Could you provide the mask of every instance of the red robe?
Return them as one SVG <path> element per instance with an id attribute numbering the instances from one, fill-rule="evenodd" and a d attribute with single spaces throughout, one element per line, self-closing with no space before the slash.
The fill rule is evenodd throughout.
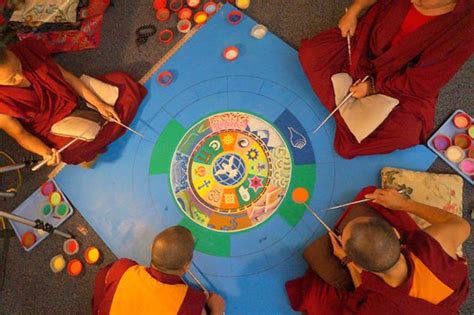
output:
<path id="1" fill-rule="evenodd" d="M 28 39 L 8 47 L 21 61 L 24 75 L 31 83 L 31 88 L 0 86 L 0 113 L 5 114 L 18 119 L 25 129 L 43 141 L 46 145 L 59 149 L 71 140 L 71 138 L 56 136 L 50 133 L 51 126 L 67 116 L 76 108 L 77 100 L 76 94 L 64 79 L 60 70 L 42 43 L 36 40 Z M 121 72 L 115 72 L 104 75 L 98 79 L 118 87 L 120 95 L 114 107 L 123 123 L 130 124 L 133 119 L 140 104 L 147 92 L 143 86 L 133 80 L 128 74 Z M 123 134 L 126 130 L 116 124 L 110 123 L 103 127 L 93 142 L 77 142 L 62 153 L 63 161 L 70 164 L 76 164 L 93 159 L 96 155 L 105 151 L 105 147 Z"/>
<path id="2" fill-rule="evenodd" d="M 121 259 L 100 269 L 96 277 L 95 287 L 92 302 L 93 314 L 110 314 L 113 309 L 118 310 L 117 303 L 123 308 L 133 309 L 137 307 L 134 303 L 140 304 L 140 312 L 152 314 L 152 310 L 149 309 L 157 306 L 161 308 L 162 314 L 193 315 L 201 315 L 206 302 L 206 296 L 202 291 L 186 286 L 183 280 L 178 276 L 163 273 L 153 268 L 147 268 L 138 265 L 135 261 L 128 259 Z M 144 294 L 139 297 L 133 296 L 133 292 L 139 292 Z M 174 299 L 179 300 L 178 303 L 172 303 L 178 301 L 167 301 L 167 299 Z M 122 313 L 131 313 L 125 312 L 122 308 Z M 173 295 L 168 297 L 167 293 Z"/>
<path id="3" fill-rule="evenodd" d="M 386 220 L 399 231 L 405 247 L 402 247 L 402 251 L 406 258 L 409 265 L 410 275 L 403 285 L 397 288 L 393 288 L 388 285 L 379 277 L 369 272 L 362 272 L 362 284 L 353 292 L 336 289 L 325 282 L 309 269 L 304 277 L 287 282 L 286 286 L 291 305 L 294 310 L 305 312 L 310 315 L 363 314 L 372 315 L 385 314 L 389 315 L 448 314 L 457 314 L 458 310 L 468 295 L 469 285 L 467 265 L 463 259 L 455 260 L 445 253 L 438 242 L 419 228 L 406 212 L 391 211 L 379 205 L 369 202 L 369 205 L 373 208 Z M 451 295 L 436 305 L 423 299 L 409 296 L 414 280 L 414 260 L 409 257 L 411 252 L 422 261 L 437 278 L 454 291 Z M 355 200 L 363 199 L 366 194 L 374 191 L 376 187 L 368 187 L 359 193 Z M 336 225 L 352 210 L 351 206 L 345 212 Z"/>
<path id="4" fill-rule="evenodd" d="M 354 78 L 362 78 L 366 75 L 374 76 L 377 92 L 399 99 L 400 103 L 376 130 L 359 144 L 351 133 L 338 113 L 334 115 L 337 124 L 334 145 L 337 152 L 346 159 L 361 155 L 385 153 L 413 146 L 426 140 L 434 126 L 435 107 L 440 90 L 458 70 L 472 54 L 474 50 L 474 21 L 473 0 L 459 0 L 453 12 L 436 17 L 394 45 L 390 44 L 397 33 L 411 5 L 411 0 L 378 0 L 359 21 L 352 44 L 352 66 L 348 68 L 348 56 L 346 39 L 342 37 L 339 28 L 330 29 L 302 42 L 299 52 L 300 62 L 314 90 L 325 107 L 330 111 L 335 107 L 333 87 L 330 78 L 334 73 L 347 72 Z"/>

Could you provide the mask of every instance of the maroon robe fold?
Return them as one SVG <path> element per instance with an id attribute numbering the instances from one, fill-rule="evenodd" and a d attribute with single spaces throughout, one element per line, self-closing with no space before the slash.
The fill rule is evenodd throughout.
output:
<path id="1" fill-rule="evenodd" d="M 373 315 L 385 314 L 389 315 L 448 314 L 457 314 L 458 310 L 467 297 L 469 289 L 468 270 L 464 259 L 455 260 L 445 253 L 440 244 L 428 234 L 421 230 L 406 212 L 396 211 L 391 211 L 379 205 L 370 202 L 368 203 L 373 209 L 398 230 L 406 247 L 401 249 L 409 265 L 409 269 L 413 270 L 413 263 L 408 253 L 413 253 L 444 283 L 454 290 L 452 294 L 436 305 L 419 298 L 409 297 L 408 292 L 413 281 L 413 273 L 411 273 L 403 285 L 397 288 L 392 288 L 376 275 L 366 272 L 361 273 L 362 283 L 355 291 L 338 290 L 326 283 L 309 269 L 304 276 L 286 283 L 286 288 L 291 305 L 294 310 L 305 312 L 310 315 L 362 314 Z M 365 195 L 374 191 L 376 187 L 367 187 L 358 194 L 355 200 L 363 199 Z M 353 208 L 349 207 L 335 226 L 337 227 L 342 220 Z"/>
<path id="2" fill-rule="evenodd" d="M 416 145 L 426 140 L 433 128 L 436 102 L 440 90 L 474 52 L 474 23 L 473 0 L 459 0 L 454 11 L 437 17 L 410 34 L 395 45 L 391 46 L 392 39 L 398 31 L 411 5 L 411 0 L 378 0 L 359 21 L 352 43 L 352 66 L 348 68 L 348 56 L 346 39 L 342 37 L 339 28 L 330 29 L 302 42 L 299 51 L 300 62 L 314 90 L 325 107 L 330 111 L 335 107 L 333 87 L 330 78 L 334 73 L 347 72 L 354 78 L 362 78 L 366 75 L 374 76 L 377 92 L 399 99 L 400 103 L 376 130 L 359 144 L 349 130 L 338 112 L 334 116 L 337 125 L 334 146 L 336 151 L 345 158 L 352 158 L 356 156 L 383 153 Z"/>
<path id="3" fill-rule="evenodd" d="M 31 88 L 24 88 L 0 86 L 0 113 L 5 114 L 18 119 L 25 129 L 43 141 L 46 145 L 59 149 L 71 140 L 71 138 L 56 136 L 50 133 L 51 126 L 67 116 L 76 108 L 77 100 L 76 94 L 64 79 L 60 70 L 41 42 L 32 39 L 28 39 L 8 47 L 21 61 L 24 75 L 31 83 Z M 124 124 L 130 124 L 133 119 L 140 104 L 147 92 L 143 86 L 133 80 L 127 73 L 115 72 L 104 75 L 98 79 L 119 87 L 119 96 L 115 109 Z M 126 130 L 116 124 L 110 123 L 103 127 L 93 142 L 78 141 L 62 153 L 63 161 L 70 164 L 76 164 L 93 159 L 96 155 L 105 151 L 105 147 L 123 134 Z"/>

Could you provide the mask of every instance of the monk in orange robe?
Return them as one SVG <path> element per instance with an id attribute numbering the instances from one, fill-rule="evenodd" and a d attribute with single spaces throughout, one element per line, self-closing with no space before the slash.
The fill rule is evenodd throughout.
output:
<path id="1" fill-rule="evenodd" d="M 457 249 L 470 235 L 470 226 L 468 222 L 454 214 L 404 198 L 394 189 L 377 189 L 370 187 L 361 191 L 355 200 L 372 197 L 373 201 L 366 206 L 357 205 L 348 209 L 336 225 L 336 230 L 342 231 L 339 240 L 326 235 L 309 245 L 304 255 L 309 267 L 304 277 L 287 282 L 286 286 L 292 309 L 310 314 L 368 314 L 372 315 L 387 314 L 401 315 L 436 314 L 456 314 L 468 295 L 469 285 L 467 262 L 457 255 Z M 407 213 L 414 214 L 430 223 L 428 228 L 421 230 Z"/>
<path id="2" fill-rule="evenodd" d="M 204 292 L 188 286 L 182 279 L 184 275 L 189 269 L 192 259 L 194 247 L 194 238 L 189 230 L 180 226 L 175 226 L 167 229 L 156 236 L 152 244 L 151 263 L 149 267 L 139 265 L 130 259 L 121 259 L 100 270 L 96 278 L 96 285 L 92 304 L 94 314 L 124 314 L 197 315 L 206 314 L 205 308 L 209 309 L 212 314 L 223 314 L 225 310 L 225 302 L 218 294 L 211 292 L 208 297 Z"/>
<path id="3" fill-rule="evenodd" d="M 54 165 L 62 161 L 71 164 L 76 164 L 93 160 L 100 153 L 105 152 L 105 147 L 123 134 L 126 130 L 117 124 L 109 123 L 104 126 L 92 142 L 78 141 L 60 154 L 56 151 L 72 140 L 71 138 L 58 136 L 51 133 L 51 126 L 71 114 L 77 107 L 79 97 L 94 106 L 103 117 L 116 119 L 127 125 L 132 121 L 141 102 L 147 93 L 146 89 L 127 74 L 122 72 L 109 73 L 99 78 L 103 82 L 119 87 L 119 96 L 115 106 L 108 105 L 93 92 L 76 76 L 63 68 L 52 59 L 42 42 L 31 39 L 27 39 L 6 48 L 0 48 L 0 128 L 12 137 L 24 148 L 48 160 L 48 165 Z"/>
<path id="4" fill-rule="evenodd" d="M 474 5 L 472 0 L 355 0 L 340 20 L 338 27 L 323 32 L 310 39 L 303 40 L 299 50 L 299 59 L 312 87 L 324 106 L 331 112 L 335 107 L 335 96 L 331 78 L 336 73 L 348 73 L 355 81 L 369 75 L 370 80 L 354 85 L 351 89 L 354 98 L 362 98 L 374 94 L 382 94 L 398 100 L 399 104 L 373 132 L 359 143 L 351 132 L 339 113 L 335 113 L 336 128 L 334 148 L 343 158 L 352 158 L 356 156 L 385 153 L 410 147 L 426 141 L 433 129 L 436 105 L 440 90 L 470 57 L 474 51 Z M 346 36 L 351 36 L 351 61 L 350 63 Z"/>

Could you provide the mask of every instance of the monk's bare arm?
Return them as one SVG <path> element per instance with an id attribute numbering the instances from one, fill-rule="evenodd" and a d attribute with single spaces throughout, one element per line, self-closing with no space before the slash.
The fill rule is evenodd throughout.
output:
<path id="1" fill-rule="evenodd" d="M 347 264 L 347 267 L 349 271 L 355 288 L 359 287 L 362 284 L 361 273 L 357 268 L 353 262 L 351 262 Z"/>
<path id="2" fill-rule="evenodd" d="M 358 16 L 368 8 L 377 2 L 377 0 L 355 0 L 339 21 L 338 27 L 340 28 L 342 37 L 346 37 L 347 35 L 354 36 L 357 25 Z"/>
<path id="3" fill-rule="evenodd" d="M 0 114 L 0 128 L 4 130 L 8 135 L 15 139 L 17 143 L 27 150 L 43 157 L 44 158 L 51 155 L 51 149 L 46 145 L 42 141 L 25 130 L 18 120 L 9 116 Z"/>
<path id="4" fill-rule="evenodd" d="M 430 223 L 432 225 L 424 230 L 440 243 L 445 252 L 455 259 L 456 253 L 458 247 L 469 237 L 471 228 L 468 222 L 462 218 L 456 215 L 435 207 L 419 203 L 410 199 L 403 198 L 396 190 L 390 189 L 378 189 L 372 194 L 367 195 L 367 198 L 375 198 L 374 202 L 378 203 L 389 209 L 409 212 L 418 216 Z"/>
<path id="5" fill-rule="evenodd" d="M 117 120 L 121 120 L 120 119 L 113 109 L 113 107 L 105 103 L 92 91 L 76 76 L 63 68 L 58 64 L 57 64 L 63 76 L 66 81 L 73 89 L 77 94 L 89 103 L 97 108 L 97 109 L 103 116 L 108 117 L 112 117 Z"/>

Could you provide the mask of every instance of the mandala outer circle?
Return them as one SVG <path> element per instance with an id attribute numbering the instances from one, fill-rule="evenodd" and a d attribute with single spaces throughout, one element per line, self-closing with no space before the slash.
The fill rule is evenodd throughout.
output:
<path id="1" fill-rule="evenodd" d="M 291 155 L 286 143 L 276 128 L 261 118 L 248 114 L 237 112 L 226 112 L 207 117 L 189 129 L 178 145 L 172 160 L 170 180 L 174 196 L 181 210 L 192 220 L 202 226 L 215 231 L 234 232 L 251 228 L 269 219 L 276 211 L 286 195 L 291 179 Z"/>

